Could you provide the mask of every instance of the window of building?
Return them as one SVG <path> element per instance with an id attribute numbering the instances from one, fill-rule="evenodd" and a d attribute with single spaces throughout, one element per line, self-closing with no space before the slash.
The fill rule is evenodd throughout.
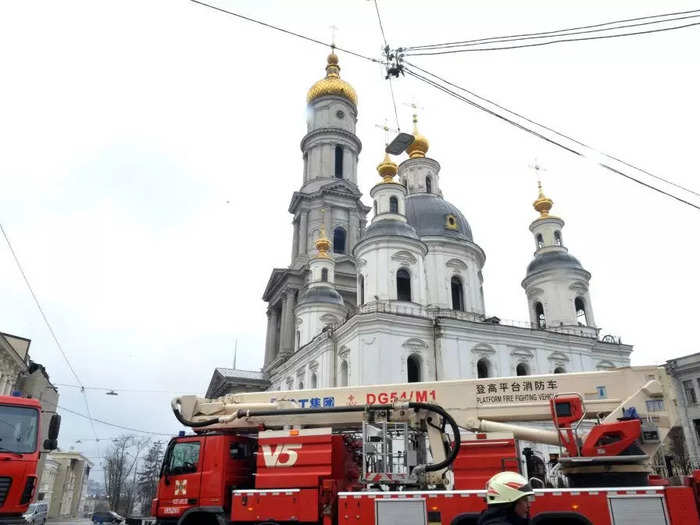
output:
<path id="1" fill-rule="evenodd" d="M 688 404 L 697 404 L 697 400 L 696 393 L 692 380 L 683 381 L 683 388 L 685 392 L 686 400 Z"/>
<path id="2" fill-rule="evenodd" d="M 343 149 L 341 145 L 336 145 L 335 150 L 335 178 L 343 178 Z"/>
<path id="3" fill-rule="evenodd" d="M 457 221 L 455 216 L 451 214 L 447 214 L 446 219 L 445 228 L 452 230 L 457 230 L 458 228 Z"/>
<path id="4" fill-rule="evenodd" d="M 451 280 L 452 306 L 452 310 L 464 311 L 463 289 L 462 282 L 459 277 L 453 276 Z"/>
<path id="5" fill-rule="evenodd" d="M 559 230 L 555 230 L 557 231 L 554 231 L 554 244 L 558 246 L 561 246 L 562 244 L 561 234 Z"/>
<path id="6" fill-rule="evenodd" d="M 328 280 L 328 270 L 327 268 L 323 268 L 321 272 L 321 281 L 323 282 L 327 282 Z"/>
<path id="7" fill-rule="evenodd" d="M 302 390 L 304 389 L 304 385 L 303 381 L 299 381 L 298 386 L 298 390 Z"/>
<path id="8" fill-rule="evenodd" d="M 376 199 L 373 203 L 374 213 L 374 215 L 377 215 L 377 203 Z"/>
<path id="9" fill-rule="evenodd" d="M 525 363 L 519 363 L 516 368 L 516 375 L 519 376 L 526 376 L 530 374 L 530 370 L 528 365 Z"/>
<path id="10" fill-rule="evenodd" d="M 656 412 L 665 410 L 664 403 L 663 399 L 650 399 L 646 401 L 647 412 Z"/>
<path id="11" fill-rule="evenodd" d="M 546 328 L 546 320 L 543 306 L 541 302 L 535 302 L 535 315 L 538 329 L 542 329 Z"/>
<path id="12" fill-rule="evenodd" d="M 575 300 L 575 306 L 577 321 L 580 326 L 588 326 L 587 316 L 585 309 L 585 304 L 583 298 L 577 297 Z"/>
<path id="13" fill-rule="evenodd" d="M 430 177 L 429 176 L 425 178 L 426 192 L 428 193 L 432 193 L 432 182 Z"/>
<path id="14" fill-rule="evenodd" d="M 344 254 L 346 247 L 346 233 L 343 227 L 339 227 L 334 230 L 333 241 L 333 249 L 334 253 Z"/>
<path id="15" fill-rule="evenodd" d="M 698 440 L 700 440 L 700 419 L 694 419 L 693 422 L 693 424 Z"/>
<path id="16" fill-rule="evenodd" d="M 361 273 L 359 276 L 359 305 L 363 305 L 365 301 L 364 297 L 365 293 L 365 279 L 364 277 Z"/>
<path id="17" fill-rule="evenodd" d="M 298 351 L 300 347 L 300 331 L 298 330 L 296 331 L 295 346 L 295 350 L 297 350 Z"/>
<path id="18" fill-rule="evenodd" d="M 396 197 L 392 196 L 391 198 L 390 196 L 389 203 L 390 213 L 399 213 L 398 206 L 398 200 Z"/>
<path id="19" fill-rule="evenodd" d="M 397 271 L 396 277 L 397 289 L 397 299 L 400 301 L 411 301 L 411 280 L 409 272 L 406 269 L 402 268 Z"/>
<path id="20" fill-rule="evenodd" d="M 311 388 L 316 389 L 318 386 L 318 382 L 316 373 L 312 373 L 310 380 L 310 382 Z"/>
<path id="21" fill-rule="evenodd" d="M 422 381 L 421 364 L 421 360 L 419 356 L 415 355 L 410 355 L 407 359 L 407 382 L 418 382 Z"/>
<path id="22" fill-rule="evenodd" d="M 490 371 L 491 367 L 490 363 L 488 359 L 484 357 L 478 360 L 477 365 L 477 374 L 478 378 L 488 378 L 490 375 Z"/>
<path id="23" fill-rule="evenodd" d="M 537 248 L 539 249 L 544 247 L 544 242 L 543 237 L 542 235 L 538 233 L 536 236 Z"/>
<path id="24" fill-rule="evenodd" d="M 340 370 L 340 378 L 339 376 L 340 385 L 338 386 L 348 386 L 349 375 L 348 370 L 348 364 L 346 360 L 341 361 Z"/>
<path id="25" fill-rule="evenodd" d="M 554 371 L 555 374 L 559 374 L 566 373 L 566 369 L 562 366 L 559 366 L 555 368 Z"/>

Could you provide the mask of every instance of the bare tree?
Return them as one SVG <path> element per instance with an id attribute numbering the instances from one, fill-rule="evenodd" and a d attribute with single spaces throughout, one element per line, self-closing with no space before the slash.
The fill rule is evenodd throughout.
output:
<path id="1" fill-rule="evenodd" d="M 151 444 L 142 461 L 141 468 L 138 473 L 137 484 L 138 495 L 137 499 L 141 504 L 142 511 L 149 509 L 152 501 L 156 494 L 162 460 L 163 460 L 163 442 L 157 441 Z"/>
<path id="2" fill-rule="evenodd" d="M 133 505 L 136 491 L 135 486 L 136 475 L 139 458 L 143 450 L 151 441 L 147 438 L 138 438 L 133 435 L 124 434 L 114 439 L 110 449 L 105 456 L 104 471 L 106 492 L 111 510 L 125 515 L 129 513 Z"/>

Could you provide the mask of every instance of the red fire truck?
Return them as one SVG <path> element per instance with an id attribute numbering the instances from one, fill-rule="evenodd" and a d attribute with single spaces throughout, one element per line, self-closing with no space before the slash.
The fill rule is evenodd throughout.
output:
<path id="1" fill-rule="evenodd" d="M 520 453 L 525 441 L 558 447 L 557 482 L 546 484 L 541 478 L 531 508 L 532 523 L 587 525 L 695 525 L 699 524 L 700 470 L 675 486 L 651 473 L 652 459 L 676 421 L 675 396 L 663 367 L 633 367 L 601 372 L 334 388 L 316 390 L 233 394 L 214 400 L 185 396 L 172 400 L 173 412 L 179 421 L 196 432 L 172 439 L 167 449 L 152 513 L 161 525 L 248 523 L 252 524 L 395 525 L 474 525 L 485 506 L 485 483 L 493 474 L 504 470 L 523 471 Z"/>
<path id="2" fill-rule="evenodd" d="M 0 396 L 0 524 L 5 525 L 26 523 L 22 516 L 27 509 L 34 496 L 38 483 L 36 472 L 40 454 L 39 447 L 40 429 L 39 425 L 41 406 L 37 400 L 11 396 Z M 50 422 L 48 439 L 43 444 L 45 449 L 52 450 L 57 447 L 57 440 L 60 423 L 60 416 L 54 415 Z"/>

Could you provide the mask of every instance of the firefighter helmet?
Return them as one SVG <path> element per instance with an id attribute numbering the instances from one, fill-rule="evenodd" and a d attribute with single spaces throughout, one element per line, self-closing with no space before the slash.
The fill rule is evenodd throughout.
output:
<path id="1" fill-rule="evenodd" d="M 513 503 L 522 498 L 528 496 L 533 496 L 534 492 L 525 477 L 515 472 L 505 471 L 497 474 L 490 478 L 486 485 L 487 495 L 487 504 L 492 505 Z"/>

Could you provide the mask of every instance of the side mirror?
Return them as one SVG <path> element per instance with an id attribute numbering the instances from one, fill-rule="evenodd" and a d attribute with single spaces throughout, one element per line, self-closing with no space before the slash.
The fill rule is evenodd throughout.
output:
<path id="1" fill-rule="evenodd" d="M 54 414 L 51 418 L 49 425 L 48 434 L 48 440 L 55 441 L 57 440 L 59 433 L 60 426 L 61 420 L 61 416 L 58 414 Z M 53 447 L 54 450 L 56 447 Z"/>
<path id="2" fill-rule="evenodd" d="M 58 441 L 55 439 L 46 439 L 43 444 L 43 448 L 47 450 L 54 450 L 58 448 Z"/>

